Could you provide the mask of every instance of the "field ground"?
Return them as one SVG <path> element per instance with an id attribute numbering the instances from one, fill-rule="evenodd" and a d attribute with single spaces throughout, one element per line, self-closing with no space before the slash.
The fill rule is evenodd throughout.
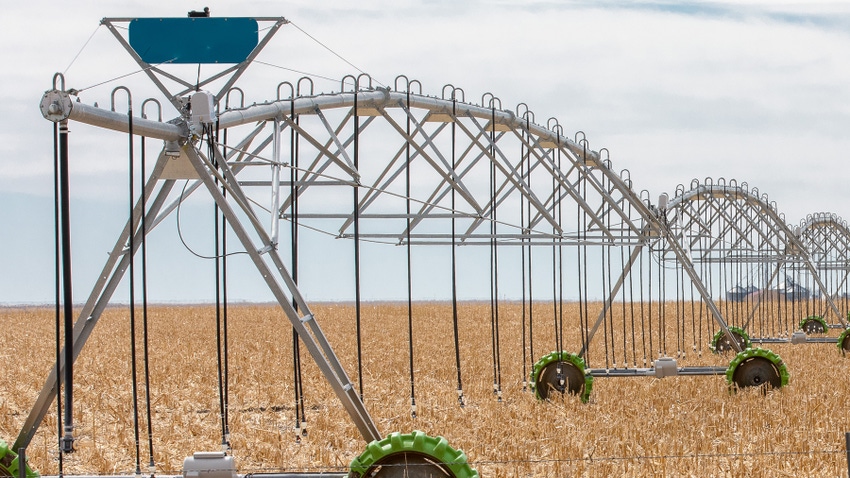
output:
<path id="1" fill-rule="evenodd" d="M 417 430 L 446 437 L 452 446 L 462 449 L 482 476 L 847 476 L 844 434 L 849 431 L 850 357 L 842 357 L 834 344 L 778 345 L 768 347 L 782 357 L 791 375 L 789 386 L 763 394 L 753 389 L 730 394 L 723 376 L 595 379 L 589 404 L 569 395 L 542 404 L 523 388 L 521 305 L 512 302 L 500 306 L 501 402 L 494 395 L 489 303 L 461 303 L 459 322 L 461 369 L 466 406 L 459 408 L 451 307 L 448 303 L 414 303 L 413 312 L 415 393 L 418 417 L 411 418 L 406 304 L 364 304 L 362 321 L 363 389 L 366 405 L 382 433 Z M 240 305 L 229 308 L 229 422 L 234 457 L 240 472 L 343 470 L 366 446 L 308 354 L 302 349 L 308 433 L 298 444 L 295 439 L 291 327 L 279 309 L 269 306 Z M 159 474 L 180 474 L 183 459 L 196 451 L 220 449 L 221 432 L 216 374 L 215 314 L 212 306 L 155 306 L 149 309 L 153 450 Z M 78 452 L 65 459 L 65 474 L 132 474 L 135 468 L 128 308 L 113 307 L 107 310 L 75 366 L 75 413 Z M 5 345 L 0 356 L 7 367 L 6 378 L 0 386 L 0 438 L 13 442 L 55 359 L 55 321 L 52 308 L 0 308 L 0 338 Z M 352 304 L 318 304 L 312 309 L 354 383 L 358 385 L 354 311 Z M 57 474 L 55 404 L 28 450 L 31 466 L 43 474 Z M 551 305 L 541 306 L 535 323 L 534 360 L 554 349 Z M 581 344 L 572 304 L 565 307 L 564 349 L 575 352 Z M 732 358 L 709 355 L 702 338 L 698 351 L 680 359 L 680 364 L 725 365 Z M 144 406 L 141 402 L 143 471 L 148 460 Z M 591 361 L 599 367 L 602 353 L 592 348 Z"/>

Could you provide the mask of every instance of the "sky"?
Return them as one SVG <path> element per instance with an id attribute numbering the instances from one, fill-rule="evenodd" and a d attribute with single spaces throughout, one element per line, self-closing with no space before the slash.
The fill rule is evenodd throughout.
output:
<path id="1" fill-rule="evenodd" d="M 316 92 L 339 90 L 339 80 L 348 73 L 368 72 L 377 84 L 391 85 L 400 73 L 420 81 L 426 94 L 439 95 L 445 83 L 461 87 L 472 101 L 491 91 L 508 108 L 524 101 L 539 120 L 556 117 L 568 136 L 584 131 L 592 149 L 608 148 L 615 170 L 628 169 L 636 189 L 648 190 L 653 198 L 693 179 L 724 178 L 745 182 L 768 194 L 792 226 L 813 212 L 830 212 L 850 218 L 846 152 L 850 150 L 850 3 L 758 1 L 735 2 L 515 1 L 265 1 L 188 3 L 160 0 L 118 2 L 78 0 L 71 9 L 64 3 L 37 0 L 6 5 L 0 23 L 0 56 L 6 65 L 0 71 L 0 304 L 50 303 L 53 299 L 52 125 L 40 115 L 38 104 L 56 72 L 64 73 L 68 87 L 80 89 L 83 101 L 108 105 L 113 87 L 127 84 L 139 99 L 154 91 L 144 77 L 131 74 L 137 67 L 100 22 L 103 17 L 179 17 L 208 5 L 213 16 L 283 16 L 294 22 L 276 35 L 242 85 L 248 102 L 271 100 L 278 82 L 314 74 Z M 84 301 L 126 217 L 126 137 L 71 124 L 71 150 L 75 301 Z M 209 301 L 212 296 L 209 278 L 189 281 L 171 270 L 208 269 L 174 240 L 176 226 L 168 223 L 153 248 L 155 279 L 151 300 L 170 302 Z M 350 280 L 327 281 L 320 267 L 304 267 L 304 295 L 314 300 L 351 300 Z M 248 301 L 272 299 L 247 265 L 234 264 L 234 298 Z M 386 285 L 385 275 L 365 290 L 368 299 L 400 299 L 400 290 Z M 418 299 L 445 298 L 444 289 L 419 288 Z M 467 287 L 466 296 L 483 299 L 486 283 Z M 350 253 L 335 250 L 327 253 L 328 260 L 349 260 Z M 209 235 L 197 235 L 194 245 L 200 249 L 210 246 Z"/>

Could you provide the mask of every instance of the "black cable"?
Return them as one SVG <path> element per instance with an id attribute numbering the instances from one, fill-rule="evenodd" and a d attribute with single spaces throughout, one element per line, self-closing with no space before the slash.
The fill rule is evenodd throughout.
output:
<path id="1" fill-rule="evenodd" d="M 185 194 L 186 189 L 190 180 L 186 180 L 178 198 L 176 214 L 176 220 L 178 236 L 185 249 L 191 254 L 201 259 L 216 259 L 222 257 L 218 252 L 211 256 L 205 256 L 194 251 L 187 243 L 182 235 L 181 218 L 181 209 Z M 245 251 L 237 251 L 235 252 L 227 253 L 226 256 L 231 256 L 245 254 L 249 254 Z M 217 226 L 215 230 L 218 230 Z"/>

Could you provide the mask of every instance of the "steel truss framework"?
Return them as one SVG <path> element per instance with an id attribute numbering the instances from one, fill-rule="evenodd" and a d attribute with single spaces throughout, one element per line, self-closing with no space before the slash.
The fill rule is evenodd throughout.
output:
<path id="1" fill-rule="evenodd" d="M 825 285 L 829 296 L 842 311 L 850 311 L 850 304 L 848 300 L 850 293 L 848 281 L 850 274 L 850 228 L 844 219 L 833 213 L 822 212 L 809 215 L 800 222 L 799 228 L 801 241 L 804 247 L 809 251 L 812 262 L 817 270 Z"/>
<path id="2" fill-rule="evenodd" d="M 724 297 L 723 310 L 730 323 L 766 337 L 788 336 L 798 328 L 799 321 L 809 315 L 828 316 L 841 324 L 845 322 L 822 279 L 822 272 L 810 251 L 824 247 L 815 243 L 824 239 L 816 229 L 802 234 L 802 229 L 792 230 L 773 202 L 756 188 L 722 179 L 716 180 L 692 181 L 688 189 L 681 185 L 677 187 L 675 197 L 669 201 L 666 217 L 674 232 L 682 241 L 713 297 Z"/>
<path id="3" fill-rule="evenodd" d="M 145 235 L 173 213 L 188 195 L 203 191 L 212 198 L 306 347 L 367 442 L 382 437 L 281 257 L 280 220 L 287 220 L 343 238 L 400 245 L 489 246 L 495 255 L 504 245 L 531 255 L 531 249 L 551 248 L 554 263 L 579 267 L 596 250 L 606 267 L 598 297 L 604 297 L 602 309 L 593 321 L 584 316 L 582 354 L 586 356 L 599 328 L 614 344 L 614 302 L 635 276 L 658 280 L 647 273 L 629 273 L 642 259 L 660 253 L 677 258 L 676 281 L 687 282 L 696 299 L 703 302 L 708 319 L 729 335 L 726 323 L 686 252 L 695 246 L 670 233 L 671 209 L 666 217 L 633 190 L 628 176 L 615 173 L 604 155 L 588 149 L 587 141 L 567 138 L 555 119 L 542 126 L 524 104 L 513 111 L 503 109 L 499 99 L 487 93 L 478 105 L 465 102 L 463 90 L 447 86 L 440 97 L 422 95 L 419 83 L 399 76 L 394 89 L 373 88 L 367 76 L 344 78 L 342 93 L 314 94 L 308 81 L 278 84 L 276 101 L 230 108 L 230 97 L 236 80 L 254 57 L 194 85 L 141 61 L 114 25 L 131 19 L 104 19 L 105 23 L 181 115 L 165 122 L 133 115 L 132 103 L 127 115 L 82 103 L 74 92 L 57 85 L 42 98 L 42 113 L 53 122 L 75 121 L 165 141 L 144 189 L 144 208 L 140 197 L 73 327 L 73 357 L 79 354 L 119 284 Z M 26 447 L 56 396 L 65 362 L 63 358 L 49 377 L 13 448 Z M 195 87 L 222 85 L 215 97 L 218 111 L 213 120 L 200 119 L 191 106 Z M 286 20 L 271 18 L 270 34 L 256 47 L 260 49 Z M 622 365 L 638 363 L 635 353 L 619 360 Z M 694 373 L 717 374 L 726 369 L 707 368 Z M 169 90 L 163 77 L 177 84 L 176 91 Z M 563 275 L 553 274 L 553 282 L 563 284 Z M 647 368 L 623 374 L 642 375 Z M 559 254 L 567 248 L 575 255 Z M 178 182 L 188 182 L 179 192 Z"/>

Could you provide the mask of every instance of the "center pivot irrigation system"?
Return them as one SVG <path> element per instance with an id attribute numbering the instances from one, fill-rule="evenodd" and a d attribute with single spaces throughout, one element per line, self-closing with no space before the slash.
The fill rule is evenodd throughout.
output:
<path id="1" fill-rule="evenodd" d="M 401 246 L 407 253 L 408 298 L 411 294 L 411 247 L 427 246 L 450 253 L 453 315 L 458 401 L 463 406 L 458 318 L 458 277 L 469 273 L 474 281 L 489 274 L 494 393 L 501 397 L 501 348 L 514 339 L 523 350 L 523 382 L 542 400 L 554 392 L 570 392 L 588 400 L 594 377 L 724 375 L 731 387 L 770 385 L 778 388 L 788 382 L 788 371 L 778 355 L 736 339 L 748 327 L 765 334 L 785 331 L 763 324 L 759 300 L 743 315 L 714 302 L 712 291 L 765 274 L 768 286 L 802 275 L 817 286 L 826 313 L 845 325 L 833 299 L 847 287 L 846 226 L 827 228 L 819 216 L 808 222 L 800 236 L 790 233 L 774 209 L 744 187 L 698 185 L 654 206 L 646 194 L 634 191 L 627 171 L 615 172 L 604 151 L 592 151 L 581 133 L 569 139 L 554 117 L 541 126 L 524 103 L 509 111 L 490 93 L 477 104 L 467 103 L 464 90 L 447 84 L 439 97 L 423 95 L 420 82 L 399 75 L 392 87 L 374 87 L 366 74 L 343 78 L 339 93 L 316 94 L 309 78 L 278 84 L 274 101 L 234 107 L 237 80 L 287 19 L 281 18 L 107 18 L 102 21 L 179 115 L 162 122 L 162 102 L 145 99 L 138 117 L 128 88 L 115 88 L 109 110 L 85 104 L 59 73 L 40 103 L 43 116 L 57 125 L 57 200 L 60 205 L 58 255 L 62 260 L 64 347 L 15 443 L 0 450 L 19 461 L 55 399 L 64 390 L 64 424 L 60 424 L 59 451 L 73 452 L 73 365 L 128 270 L 132 302 L 135 256 L 144 261 L 145 236 L 193 194 L 206 194 L 214 201 L 227 231 L 236 237 L 304 345 L 368 445 L 351 463 L 350 476 L 476 476 L 463 452 L 450 447 L 445 439 L 418 432 L 381 434 L 363 403 L 361 387 L 354 385 L 297 286 L 297 271 L 322 261 L 299 260 L 299 231 L 325 232 L 354 246 L 356 323 L 360 323 L 360 246 L 366 242 Z M 150 174 L 143 170 L 141 190 L 99 278 L 75 320 L 72 311 L 68 203 L 69 122 L 74 121 L 141 137 L 164 141 Z M 520 263 L 522 284 L 522 337 L 500 336 L 500 275 L 506 264 Z M 226 445 L 223 452 L 198 452 L 184 462 L 184 476 L 237 475 Z M 176 64 L 218 64 L 223 69 L 210 77 L 187 80 L 167 69 Z M 459 270 L 458 259 L 471 246 L 489 252 L 488 267 L 478 271 Z M 712 337 L 734 353 L 734 359 L 700 352 Z M 541 296 L 553 299 L 546 314 L 533 305 Z M 566 316 L 564 301 L 578 301 L 578 316 Z M 416 413 L 410 338 L 411 412 Z M 116 112 L 116 96 L 127 97 L 128 112 Z M 144 109 L 158 106 L 160 119 L 148 119 Z M 31 471 L 3 462 L 9 473 Z M 292 253 L 287 262 L 280 252 L 287 248 Z M 825 285 L 818 277 L 832 273 Z M 812 248 L 826 239 L 830 246 Z"/>
<path id="2" fill-rule="evenodd" d="M 748 346 L 752 343 L 836 343 L 836 337 L 821 337 L 831 328 L 847 329 L 847 323 L 837 304 L 846 308 L 846 301 L 838 301 L 846 271 L 846 250 L 839 250 L 846 242 L 838 219 L 826 215 L 810 216 L 801 227 L 792 228 L 767 195 L 734 180 L 721 180 L 692 181 L 689 190 L 680 185 L 667 210 L 667 219 L 687 248 L 693 262 L 698 265 L 700 277 L 715 297 L 725 295 L 723 312 L 734 335 L 741 345 Z M 725 332 L 719 331 L 712 339 L 712 350 L 721 351 L 729 347 Z M 668 260 L 675 263 L 676 257 L 668 253 Z M 845 271 L 843 275 L 835 275 L 836 271 Z"/>

